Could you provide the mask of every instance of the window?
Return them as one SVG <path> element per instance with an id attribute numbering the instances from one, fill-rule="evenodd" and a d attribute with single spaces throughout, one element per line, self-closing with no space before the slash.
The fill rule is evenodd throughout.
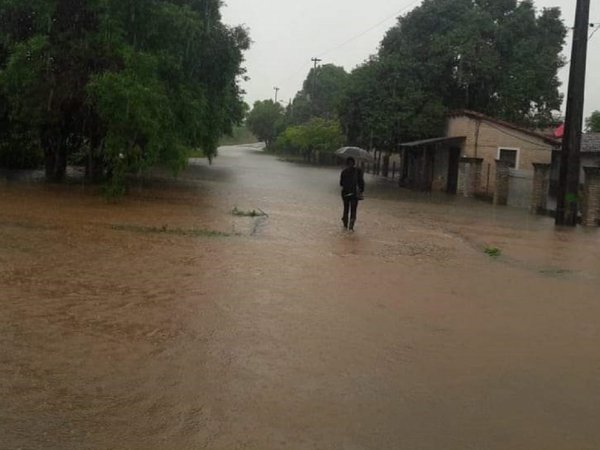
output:
<path id="1" fill-rule="evenodd" d="M 506 161 L 509 163 L 509 167 L 516 170 L 518 163 L 518 149 L 500 148 L 498 152 L 498 159 L 502 161 Z"/>

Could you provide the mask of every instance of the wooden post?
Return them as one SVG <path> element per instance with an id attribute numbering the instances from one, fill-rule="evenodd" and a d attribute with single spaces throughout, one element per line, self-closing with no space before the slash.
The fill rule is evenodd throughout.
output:
<path id="1" fill-rule="evenodd" d="M 393 161 L 392 166 L 392 179 L 396 178 L 395 177 L 396 167 L 396 163 L 397 162 Z"/>

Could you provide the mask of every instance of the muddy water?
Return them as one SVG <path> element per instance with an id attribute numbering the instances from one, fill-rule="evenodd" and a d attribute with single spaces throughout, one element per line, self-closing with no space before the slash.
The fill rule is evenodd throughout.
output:
<path id="1" fill-rule="evenodd" d="M 141 184 L 120 204 L 110 205 L 81 187 L 59 188 L 1 182 L 0 193 L 0 448 L 13 449 L 497 449 L 600 449 L 600 332 L 600 232 L 554 229 L 549 219 L 532 217 L 523 212 L 455 198 L 408 193 L 369 178 L 368 198 L 361 206 L 356 234 L 341 233 L 336 170 L 291 165 L 242 147 L 223 149 L 214 167 L 195 163 L 176 185 L 158 182 Z M 253 218 L 231 216 L 231 208 L 263 210 L 269 217 Z M 487 245 L 502 249 L 502 257 L 493 260 L 482 252 Z"/>

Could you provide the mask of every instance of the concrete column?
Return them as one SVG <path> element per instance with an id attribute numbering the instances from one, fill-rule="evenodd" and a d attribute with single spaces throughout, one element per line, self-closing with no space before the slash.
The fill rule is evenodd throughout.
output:
<path id="1" fill-rule="evenodd" d="M 466 181 L 468 177 L 468 164 L 464 158 L 459 161 L 459 169 L 457 187 L 457 195 L 462 195 L 466 196 Z"/>
<path id="2" fill-rule="evenodd" d="M 530 210 L 531 214 L 545 214 L 547 207 L 547 201 L 549 189 L 551 164 L 533 163 L 534 171 L 533 186 Z"/>
<path id="3" fill-rule="evenodd" d="M 510 173 L 509 169 L 509 162 L 500 160 L 496 160 L 496 174 L 494 196 L 493 201 L 494 205 L 507 205 L 508 201 L 509 189 L 509 177 Z"/>
<path id="4" fill-rule="evenodd" d="M 482 166 L 483 160 L 479 158 L 471 158 L 471 169 L 470 184 L 469 188 L 472 196 L 477 195 L 480 189 L 481 184 L 482 170 Z"/>
<path id="5" fill-rule="evenodd" d="M 600 221 L 600 167 L 584 167 L 585 175 L 584 198 L 582 216 L 582 225 L 589 227 L 598 226 Z"/>
<path id="6" fill-rule="evenodd" d="M 461 194 L 467 197 L 473 197 L 478 192 L 481 183 L 482 165 L 483 159 L 479 158 L 462 158 L 459 162 L 459 174 L 457 194 Z"/>

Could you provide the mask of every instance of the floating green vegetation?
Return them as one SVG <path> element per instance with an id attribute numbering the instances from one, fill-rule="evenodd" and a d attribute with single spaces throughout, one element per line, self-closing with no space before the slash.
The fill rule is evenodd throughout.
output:
<path id="1" fill-rule="evenodd" d="M 489 256 L 495 258 L 500 257 L 502 253 L 500 249 L 496 247 L 486 247 L 484 250 L 485 253 Z"/>
<path id="2" fill-rule="evenodd" d="M 212 230 L 192 228 L 193 229 L 170 228 L 166 225 L 159 227 L 155 227 L 136 225 L 112 225 L 111 229 L 118 231 L 125 231 L 139 233 L 162 234 L 189 237 L 207 237 L 211 238 L 236 236 L 235 234 Z"/>
<path id="3" fill-rule="evenodd" d="M 543 268 L 545 269 L 540 269 L 540 271 L 539 272 L 545 275 L 555 276 L 566 275 L 572 274 L 572 271 L 567 269 L 557 268 Z"/>
<path id="4" fill-rule="evenodd" d="M 238 209 L 236 206 L 232 211 L 233 216 L 244 217 L 264 217 L 268 216 L 265 212 L 259 209 L 257 210 L 249 210 L 247 211 Z"/>

